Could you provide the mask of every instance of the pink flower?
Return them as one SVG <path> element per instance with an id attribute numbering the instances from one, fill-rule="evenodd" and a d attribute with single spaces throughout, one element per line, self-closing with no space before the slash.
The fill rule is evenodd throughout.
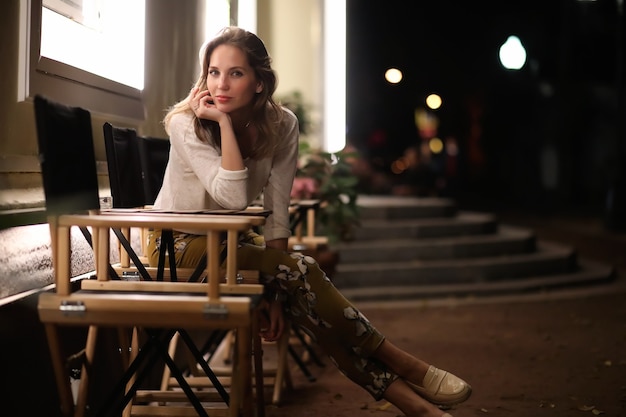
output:
<path id="1" fill-rule="evenodd" d="M 318 186 L 315 180 L 311 178 L 305 177 L 295 177 L 294 180 L 291 192 L 291 198 L 298 199 L 309 199 L 314 197 L 318 192 Z"/>

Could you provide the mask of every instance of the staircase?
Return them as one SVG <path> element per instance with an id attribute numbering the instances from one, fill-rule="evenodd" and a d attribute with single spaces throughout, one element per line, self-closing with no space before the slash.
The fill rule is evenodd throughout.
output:
<path id="1" fill-rule="evenodd" d="M 538 241 L 533 231 L 499 224 L 495 216 L 485 213 L 459 211 L 454 201 L 449 199 L 382 196 L 360 196 L 358 202 L 361 212 L 361 225 L 356 232 L 354 241 L 334 244 L 333 249 L 338 251 L 340 260 L 332 279 L 336 286 L 351 300 L 382 300 L 455 296 L 494 295 L 547 290 L 556 288 L 607 283 L 615 278 L 614 267 L 578 258 L 575 248 L 561 244 Z"/>

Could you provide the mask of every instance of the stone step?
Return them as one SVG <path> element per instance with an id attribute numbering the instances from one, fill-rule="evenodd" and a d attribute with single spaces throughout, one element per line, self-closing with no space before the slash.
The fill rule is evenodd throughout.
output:
<path id="1" fill-rule="evenodd" d="M 332 277 L 333 281 L 338 288 L 354 288 L 389 285 L 421 285 L 475 283 L 487 282 L 532 276 L 568 273 L 576 270 L 576 254 L 573 248 L 561 245 L 542 242 L 537 244 L 537 251 L 530 253 L 511 254 L 507 255 L 473 258 L 422 260 L 413 259 L 404 261 L 386 262 L 345 263 L 340 260 Z"/>
<path id="2" fill-rule="evenodd" d="M 368 195 L 362 195 L 358 197 L 357 202 L 360 212 L 360 217 L 362 220 L 371 219 L 385 219 L 389 220 L 396 219 L 418 218 L 439 217 L 450 217 L 456 214 L 457 210 L 457 205 L 454 200 L 442 198 L 422 198 Z"/>
<path id="3" fill-rule="evenodd" d="M 338 251 L 339 263 L 331 277 L 336 286 L 351 300 L 374 300 L 415 299 L 464 295 L 493 295 L 544 290 L 559 287 L 594 286 L 614 280 L 616 273 L 613 267 L 579 260 L 576 249 L 566 244 L 538 241 L 533 230 L 499 224 L 498 218 L 491 214 L 460 211 L 453 200 L 438 198 L 421 198 L 386 196 L 360 196 L 357 202 L 361 212 L 361 224 L 355 232 L 353 241 L 334 244 L 331 249 Z"/>
<path id="4" fill-rule="evenodd" d="M 384 262 L 394 262 L 410 260 L 427 260 L 495 256 L 519 253 L 529 253 L 535 250 L 535 236 L 532 231 L 514 227 L 501 226 L 496 233 L 482 234 L 462 234 L 449 237 L 446 233 L 437 233 L 440 237 L 414 238 L 415 233 L 409 231 L 410 238 L 394 238 L 382 240 L 375 239 L 347 242 L 334 245 L 333 248 L 338 251 L 341 264 Z M 406 231 L 409 227 L 400 227 L 397 229 Z M 420 228 L 413 224 L 415 232 Z"/>
<path id="5" fill-rule="evenodd" d="M 494 215 L 487 213 L 460 212 L 450 217 L 410 218 L 392 220 L 384 219 L 362 219 L 360 225 L 354 232 L 354 240 L 368 240 L 402 238 L 414 238 L 435 237 L 492 233 L 496 232 L 498 225 L 497 219 Z"/>
<path id="6" fill-rule="evenodd" d="M 425 300 L 439 298 L 466 297 L 477 297 L 507 295 L 515 295 L 527 293 L 539 293 L 566 288 L 583 287 L 599 287 L 613 282 L 618 277 L 614 268 L 603 264 L 586 260 L 579 260 L 575 270 L 567 273 L 544 275 L 534 275 L 520 278 L 486 282 L 436 284 L 420 285 L 387 285 L 347 288 L 342 289 L 342 294 L 353 302 L 376 301 Z"/>

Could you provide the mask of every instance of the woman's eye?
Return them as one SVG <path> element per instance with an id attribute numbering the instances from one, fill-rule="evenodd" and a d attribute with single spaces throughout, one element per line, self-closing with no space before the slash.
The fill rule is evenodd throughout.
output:
<path id="1" fill-rule="evenodd" d="M 218 75 L 218 71 L 216 70 L 209 70 L 208 74 L 213 76 Z"/>
<path id="2" fill-rule="evenodd" d="M 232 74 L 232 76 L 236 77 L 240 77 L 244 74 L 242 72 L 238 71 L 233 71 Z"/>

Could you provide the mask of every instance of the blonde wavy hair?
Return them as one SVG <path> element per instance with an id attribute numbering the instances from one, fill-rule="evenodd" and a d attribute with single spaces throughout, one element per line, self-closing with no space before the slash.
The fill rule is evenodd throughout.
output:
<path id="1" fill-rule="evenodd" d="M 271 59 L 262 40 L 253 33 L 237 27 L 226 27 L 220 31 L 218 35 L 207 43 L 200 52 L 200 59 L 202 72 L 195 85 L 201 92 L 207 89 L 206 83 L 208 74 L 208 65 L 212 53 L 219 45 L 233 45 L 244 52 L 250 65 L 253 69 L 257 79 L 263 86 L 262 91 L 254 96 L 252 106 L 252 113 L 251 122 L 257 127 L 259 137 L 251 153 L 250 158 L 259 159 L 270 156 L 274 151 L 278 143 L 279 134 L 278 130 L 284 114 L 281 106 L 274 101 L 273 96 L 277 86 L 277 76 L 271 65 Z M 208 143 L 213 139 L 217 146 L 221 146 L 221 138 L 219 126 L 216 122 L 197 118 L 194 113 L 194 127 L 196 135 L 202 140 Z M 169 134 L 169 124 L 172 117 L 176 114 L 186 112 L 192 112 L 188 97 L 170 108 L 163 121 L 167 133 Z"/>

